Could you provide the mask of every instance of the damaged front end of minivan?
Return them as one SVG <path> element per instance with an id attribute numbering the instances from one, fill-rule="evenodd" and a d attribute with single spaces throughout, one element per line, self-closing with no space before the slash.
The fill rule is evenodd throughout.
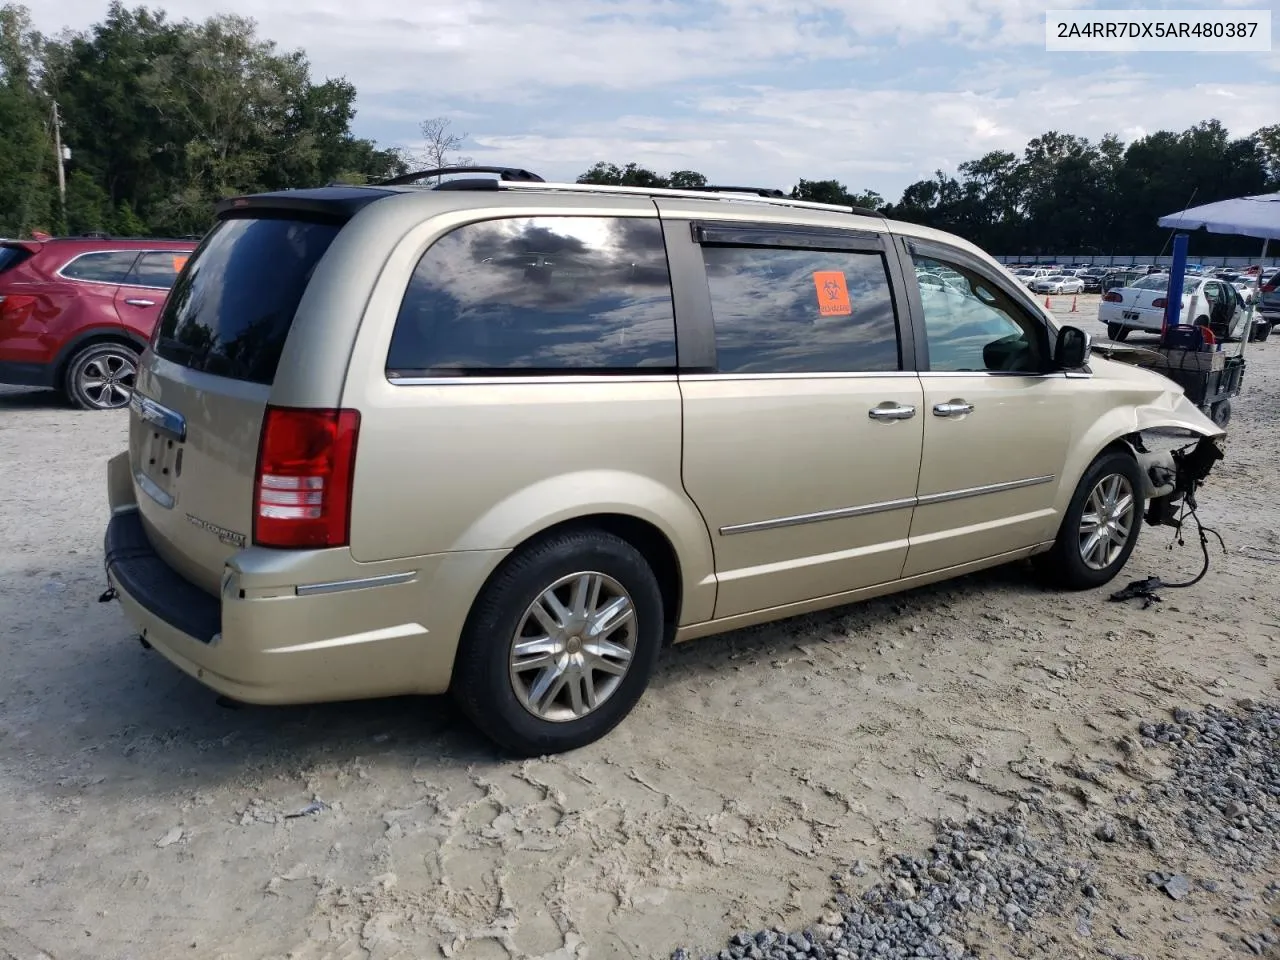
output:
<path id="1" fill-rule="evenodd" d="M 1132 408 L 1134 430 L 1122 438 L 1132 450 L 1146 482 L 1144 493 L 1147 509 L 1144 518 L 1149 525 L 1180 527 L 1184 519 L 1196 509 L 1196 493 L 1218 461 L 1224 458 L 1226 432 L 1187 397 L 1182 387 L 1144 366 L 1144 357 L 1154 351 L 1130 350 L 1121 355 L 1107 354 L 1109 372 L 1147 390 L 1156 387 L 1144 402 Z M 1196 436 L 1194 441 L 1179 446 L 1167 441 L 1179 434 Z"/>
<path id="2" fill-rule="evenodd" d="M 1145 492 L 1148 505 L 1143 519 L 1148 525 L 1180 527 L 1186 516 L 1197 509 L 1196 491 L 1208 476 L 1216 462 L 1226 456 L 1221 435 L 1201 436 L 1193 443 L 1168 450 L 1149 450 L 1140 433 L 1124 438 L 1133 449 L 1148 485 Z"/>

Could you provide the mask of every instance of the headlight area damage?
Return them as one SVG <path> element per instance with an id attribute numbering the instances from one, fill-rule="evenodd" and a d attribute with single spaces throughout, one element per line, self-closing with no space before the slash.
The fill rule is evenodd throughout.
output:
<path id="1" fill-rule="evenodd" d="M 1129 583 L 1125 588 L 1112 594 L 1110 599 L 1117 602 L 1132 599 L 1142 599 L 1144 609 L 1161 600 L 1155 590 L 1189 587 L 1199 582 L 1206 574 L 1209 566 L 1209 535 L 1215 537 L 1225 552 L 1225 545 L 1217 532 L 1204 526 L 1198 518 L 1196 494 L 1217 461 L 1225 457 L 1223 435 L 1219 431 L 1213 435 L 1201 436 L 1196 442 L 1169 450 L 1155 451 L 1148 450 L 1140 433 L 1124 438 L 1133 448 L 1147 483 L 1147 508 L 1143 519 L 1148 525 L 1173 527 L 1177 532 L 1178 544 L 1184 543 L 1182 532 L 1188 519 L 1194 521 L 1203 559 L 1201 570 L 1193 579 L 1183 582 L 1166 582 L 1156 576 Z"/>

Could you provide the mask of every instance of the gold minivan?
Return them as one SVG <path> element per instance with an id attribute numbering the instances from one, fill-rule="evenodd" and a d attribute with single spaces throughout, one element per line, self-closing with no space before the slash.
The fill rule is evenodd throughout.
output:
<path id="1" fill-rule="evenodd" d="M 663 645 L 827 608 L 1030 557 L 1053 583 L 1076 590 L 1105 584 L 1124 566 L 1144 522 L 1168 522 L 1219 454 L 1221 431 L 1166 378 L 1095 354 L 1083 330 L 1059 326 L 996 261 L 960 238 L 863 210 L 794 201 L 774 191 L 653 189 L 546 183 L 522 170 L 471 167 L 419 187 L 434 171 L 367 187 L 335 186 L 232 198 L 179 276 L 136 376 L 128 450 L 109 461 L 108 589 L 152 648 L 219 693 L 243 702 L 278 704 L 451 691 L 478 727 L 511 752 L 534 755 L 571 749 L 602 737 L 636 705 Z M 1147 449 L 1141 432 L 1165 428 L 1206 437 L 1179 455 Z"/>

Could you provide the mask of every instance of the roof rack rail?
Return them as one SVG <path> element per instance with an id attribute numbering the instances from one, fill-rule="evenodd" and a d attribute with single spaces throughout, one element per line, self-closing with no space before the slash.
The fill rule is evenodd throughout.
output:
<path id="1" fill-rule="evenodd" d="M 467 173 L 482 173 L 497 174 L 500 180 L 524 182 L 545 182 L 541 176 L 524 169 L 511 167 L 461 165 L 406 173 L 374 184 L 378 186 L 392 186 L 409 185 L 430 177 Z"/>
<path id="2" fill-rule="evenodd" d="M 695 190 L 703 192 L 718 193 L 737 193 L 748 194 L 771 199 L 788 199 L 787 194 L 780 190 L 775 188 L 723 185 L 706 185 L 695 187 L 680 187 L 675 189 Z"/>
<path id="3" fill-rule="evenodd" d="M 649 187 L 553 182 L 494 182 L 499 189 L 512 190 L 520 189 L 617 194 L 639 196 L 773 204 L 781 206 L 828 211 L 884 219 L 885 214 L 870 208 L 823 203 L 794 199 L 780 191 L 771 191 L 761 188 L 713 187 Z"/>

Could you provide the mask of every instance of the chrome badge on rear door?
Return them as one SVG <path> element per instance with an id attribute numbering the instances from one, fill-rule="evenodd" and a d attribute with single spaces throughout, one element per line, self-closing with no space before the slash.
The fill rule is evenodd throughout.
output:
<path id="1" fill-rule="evenodd" d="M 215 525 L 192 514 L 188 513 L 185 518 L 191 523 L 199 528 L 216 535 L 222 543 L 239 548 L 246 547 L 246 538 L 244 534 Z"/>

